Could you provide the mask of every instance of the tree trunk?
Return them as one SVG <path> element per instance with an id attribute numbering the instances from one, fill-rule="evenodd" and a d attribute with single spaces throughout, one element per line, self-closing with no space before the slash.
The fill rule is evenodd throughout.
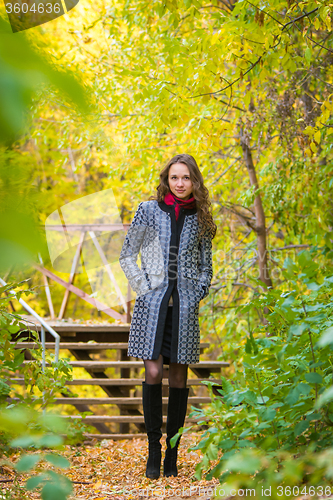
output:
<path id="1" fill-rule="evenodd" d="M 258 262 L 259 268 L 259 278 L 267 287 L 272 287 L 272 281 L 270 277 L 267 262 L 266 230 L 265 217 L 260 194 L 258 191 L 254 201 L 254 206 L 256 221 L 256 225 L 255 229 L 257 234 Z M 243 134 L 243 130 L 241 128 L 241 144 L 243 152 L 243 156 L 249 175 L 251 186 L 254 186 L 254 190 L 256 193 L 259 189 L 258 182 L 251 152 L 248 143 L 248 138 Z"/>

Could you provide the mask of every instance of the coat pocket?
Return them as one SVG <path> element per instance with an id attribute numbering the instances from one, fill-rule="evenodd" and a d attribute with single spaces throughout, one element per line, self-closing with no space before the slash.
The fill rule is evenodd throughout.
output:
<path id="1" fill-rule="evenodd" d="M 200 302 L 202 299 L 204 295 L 204 291 L 202 285 L 199 280 L 199 276 L 198 272 L 195 268 L 193 269 L 188 269 L 184 270 L 183 275 L 184 279 L 188 280 L 191 285 L 190 285 L 195 291 L 195 293 L 197 297 L 197 301 Z"/>
<path id="2" fill-rule="evenodd" d="M 147 279 L 150 283 L 151 290 L 153 290 L 160 286 L 164 281 L 165 275 L 163 267 L 159 269 L 157 269 L 161 272 L 157 273 L 158 272 L 152 272 L 149 268 L 149 273 L 145 272 L 145 275 Z M 155 268 L 154 271 L 157 271 Z"/>

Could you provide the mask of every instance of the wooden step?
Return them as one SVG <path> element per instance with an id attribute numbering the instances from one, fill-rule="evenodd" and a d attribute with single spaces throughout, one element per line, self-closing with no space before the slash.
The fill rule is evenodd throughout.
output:
<path id="1" fill-rule="evenodd" d="M 84 422 L 88 424 L 93 422 L 122 423 L 144 423 L 144 416 L 136 415 L 135 416 L 129 415 L 104 416 L 97 415 L 93 415 L 84 417 Z M 76 420 L 80 420 L 83 418 L 80 416 L 75 416 L 62 416 L 66 419 Z M 185 422 L 190 423 L 194 423 L 198 421 L 198 418 L 192 418 L 186 417 Z M 167 419 L 167 415 L 163 415 L 163 422 L 166 423 Z"/>
<path id="2" fill-rule="evenodd" d="M 87 433 L 83 435 L 85 439 L 92 439 L 105 440 L 103 439 L 118 440 L 139 439 L 147 439 L 147 434 L 138 433 L 136 434 L 111 434 L 113 433 L 107 434 L 93 434 Z"/>
<path id="3" fill-rule="evenodd" d="M 96 343 L 80 342 L 61 342 L 60 345 L 60 349 L 75 350 L 97 350 L 118 349 L 123 350 L 128 348 L 128 343 L 126 342 Z M 41 345 L 33 342 L 11 342 L 10 344 L 19 349 L 37 349 Z M 55 349 L 55 342 L 46 342 L 45 345 L 46 349 Z"/>
<path id="4" fill-rule="evenodd" d="M 128 343 L 126 342 L 97 343 L 79 342 L 61 342 L 60 345 L 60 349 L 75 350 L 102 350 L 113 349 L 124 350 L 128 348 Z M 10 344 L 19 349 L 36 349 L 41 346 L 34 342 L 11 342 Z M 55 349 L 55 342 L 46 342 L 45 345 L 46 349 Z M 200 343 L 200 349 L 203 350 L 209 347 L 211 345 L 208 343 Z"/>
<path id="5" fill-rule="evenodd" d="M 86 368 L 92 370 L 98 371 L 109 368 L 143 368 L 145 364 L 141 361 L 87 361 L 70 361 L 69 364 L 74 367 L 79 367 Z M 211 371 L 219 371 L 223 367 L 228 367 L 230 362 L 214 361 L 201 361 L 198 363 L 189 365 L 189 368 L 196 368 L 194 369 L 207 368 Z M 22 363 L 26 364 L 30 363 L 30 360 L 26 360 Z M 49 364 L 46 365 L 49 366 Z"/>
<path id="6" fill-rule="evenodd" d="M 55 399 L 55 400 L 52 404 L 79 405 L 121 405 L 142 405 L 142 397 L 118 397 L 96 398 L 67 397 L 60 397 Z M 200 397 L 194 396 L 188 398 L 188 403 L 196 404 L 209 403 L 211 402 L 211 397 Z M 6 400 L 10 403 L 20 401 L 20 398 L 9 398 Z M 163 404 L 168 404 L 168 397 L 162 397 Z"/>
<path id="7" fill-rule="evenodd" d="M 130 329 L 130 324 L 105 323 L 91 324 L 86 324 L 57 320 L 50 320 L 46 318 L 45 319 L 50 327 L 51 326 L 56 332 L 60 334 L 81 332 L 96 333 L 110 333 L 119 332 L 128 333 Z M 33 316 L 22 315 L 20 322 L 26 325 L 28 329 L 40 332 L 41 330 L 41 326 Z M 27 331 L 22 329 L 21 331 Z"/>
<path id="8" fill-rule="evenodd" d="M 71 385 L 78 386 L 82 385 L 115 386 L 141 386 L 145 378 L 139 378 L 105 379 L 97 378 L 95 379 L 75 379 L 71 381 L 67 381 L 65 385 Z M 202 378 L 195 379 L 187 379 L 187 386 L 192 386 L 201 385 L 201 382 L 207 381 L 216 384 L 221 385 L 221 380 L 216 379 Z M 23 378 L 13 378 L 5 382 L 8 384 L 14 384 L 25 385 L 25 382 Z M 162 384 L 168 387 L 169 383 L 167 378 L 163 378 Z"/>

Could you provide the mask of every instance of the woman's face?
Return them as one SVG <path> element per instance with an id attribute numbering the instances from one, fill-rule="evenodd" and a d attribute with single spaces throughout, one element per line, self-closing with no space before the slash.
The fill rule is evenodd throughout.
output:
<path id="1" fill-rule="evenodd" d="M 170 191 L 176 196 L 181 199 L 186 200 L 190 197 L 192 190 L 193 183 L 190 178 L 190 173 L 188 168 L 186 164 L 180 163 L 175 163 L 171 165 L 169 171 L 168 180 Z"/>

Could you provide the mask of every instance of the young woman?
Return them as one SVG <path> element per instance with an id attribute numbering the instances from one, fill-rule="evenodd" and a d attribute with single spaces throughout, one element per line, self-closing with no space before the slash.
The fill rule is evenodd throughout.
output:
<path id="1" fill-rule="evenodd" d="M 167 446 L 164 462 L 164 476 L 177 476 L 177 452 L 179 440 L 173 449 L 170 445 L 170 440 L 184 424 L 189 390 L 186 386 L 188 364 L 199 363 L 200 335 L 198 318 L 199 302 L 208 295 L 212 277 L 212 242 L 217 228 L 212 218 L 208 191 L 194 157 L 187 154 L 180 154 L 173 157 L 162 170 L 156 196 L 151 196 L 148 201 L 140 203 L 127 233 L 120 256 L 120 264 L 132 288 L 137 294 L 130 327 L 128 355 L 143 359 L 145 367 L 145 381 L 142 385 L 143 409 L 149 447 L 146 476 L 155 480 L 160 476 L 162 424 L 162 378 L 163 364 L 169 364 L 169 394 L 166 429 L 167 433 Z M 141 248 L 141 270 L 135 261 Z"/>

